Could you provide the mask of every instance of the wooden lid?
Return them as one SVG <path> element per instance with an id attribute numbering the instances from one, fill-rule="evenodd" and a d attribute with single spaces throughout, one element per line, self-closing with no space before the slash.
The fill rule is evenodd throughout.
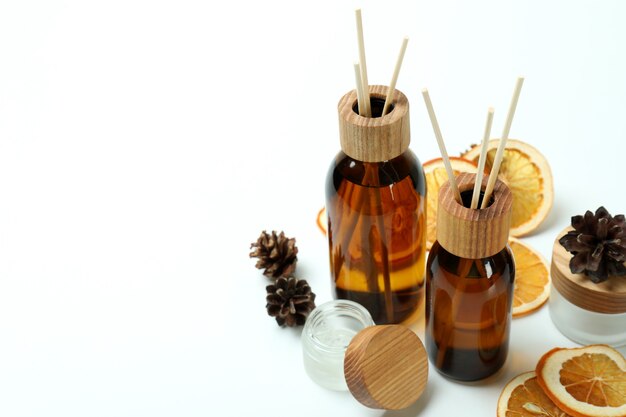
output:
<path id="1" fill-rule="evenodd" d="M 551 278 L 554 286 L 564 298 L 573 304 L 581 308 L 598 313 L 613 314 L 626 313 L 626 279 L 622 277 L 611 277 L 607 280 L 598 284 L 593 283 L 590 278 L 583 274 L 572 274 L 569 265 L 572 255 L 559 243 L 559 239 L 574 228 L 568 227 L 560 233 L 554 243 L 551 267 Z"/>
<path id="2" fill-rule="evenodd" d="M 416 334 L 406 327 L 399 325 L 381 325 L 369 327 L 358 333 L 351 342 L 345 354 L 344 370 L 347 384 L 353 396 L 364 405 L 371 408 L 394 410 L 406 408 L 415 402 L 421 395 L 425 389 L 428 377 L 428 360 L 424 346 Z"/>
<path id="3" fill-rule="evenodd" d="M 342 97 L 338 104 L 340 136 L 341 147 L 344 153 L 354 159 L 365 162 L 381 162 L 390 160 L 402 154 L 408 149 L 410 140 L 409 111 L 409 104 L 405 95 L 397 89 L 394 92 L 392 104 L 393 109 L 382 117 L 362 117 L 354 110 L 357 106 L 357 95 L 355 89 Z M 388 86 L 370 86 L 370 94 L 373 105 L 372 109 L 374 113 L 375 105 L 379 99 L 384 104 L 388 90 Z"/>
<path id="4" fill-rule="evenodd" d="M 502 181 L 498 180 L 492 194 L 493 203 L 484 209 L 471 209 L 460 204 L 455 199 L 448 181 L 440 189 L 437 216 L 437 241 L 447 251 L 461 258 L 478 259 L 495 255 L 503 249 L 508 242 L 513 196 L 510 190 Z M 461 194 L 467 191 L 472 192 L 476 174 L 462 173 L 456 177 L 458 187 Z M 488 178 L 484 178 L 481 190 L 485 190 Z"/>

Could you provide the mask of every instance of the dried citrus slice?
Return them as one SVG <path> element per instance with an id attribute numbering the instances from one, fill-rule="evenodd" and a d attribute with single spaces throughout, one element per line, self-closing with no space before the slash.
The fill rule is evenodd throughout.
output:
<path id="1" fill-rule="evenodd" d="M 529 233 L 537 228 L 546 218 L 552 206 L 554 197 L 552 176 L 549 164 L 544 156 L 532 146 L 519 140 L 509 139 L 506 148 L 498 177 L 508 185 L 514 195 L 513 204 L 510 235 L 515 236 L 521 236 Z M 499 143 L 498 139 L 489 141 L 486 165 L 486 169 L 490 170 L 494 160 L 497 147 Z M 462 154 L 462 158 L 477 162 L 480 154 L 480 145 L 474 145 L 470 150 Z"/>
<path id="2" fill-rule="evenodd" d="M 557 348 L 547 352 L 540 360 L 536 367 L 537 381 L 547 395 L 563 410 L 576 417 L 626 417 L 626 359 L 617 351 L 606 345 L 591 345 L 586 347 L 570 349 Z"/>
<path id="3" fill-rule="evenodd" d="M 325 236 L 327 233 L 327 219 L 326 210 L 324 206 L 323 208 L 319 210 L 316 220 L 316 223 L 318 227 Z"/>
<path id="4" fill-rule="evenodd" d="M 497 408 L 497 417 L 569 417 L 569 415 L 560 410 L 548 396 L 544 393 L 542 389 L 538 384 L 535 372 L 531 371 L 522 374 L 516 377 L 507 384 L 503 390 L 499 398 Z"/>
<path id="5" fill-rule="evenodd" d="M 423 165 L 427 189 L 427 229 L 426 247 L 429 251 L 436 240 L 436 229 L 437 213 L 439 189 L 448 179 L 447 173 L 442 158 L 438 158 L 428 161 Z M 462 172 L 476 173 L 477 169 L 477 163 L 469 161 L 465 159 L 451 156 L 450 161 L 455 176 Z"/>
<path id="6" fill-rule="evenodd" d="M 519 240 L 514 238 L 510 238 L 509 245 L 514 255 L 516 268 L 512 312 L 514 317 L 522 316 L 530 313 L 536 310 L 544 304 L 549 297 L 550 285 L 550 278 L 548 266 L 541 254 Z"/>

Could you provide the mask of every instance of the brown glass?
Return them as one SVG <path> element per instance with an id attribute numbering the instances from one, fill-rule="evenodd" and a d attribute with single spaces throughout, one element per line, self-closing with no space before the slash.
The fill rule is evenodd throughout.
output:
<path id="1" fill-rule="evenodd" d="M 478 380 L 493 374 L 503 365 L 507 357 L 510 329 L 513 286 L 515 271 L 514 261 L 508 245 L 500 252 L 490 257 L 479 259 L 463 259 L 448 252 L 436 241 L 429 254 L 426 273 L 426 346 L 430 360 L 441 373 L 450 378 L 466 381 Z"/>
<path id="2" fill-rule="evenodd" d="M 392 160 L 378 163 L 367 163 L 353 159 L 342 152 L 338 154 L 329 170 L 326 185 L 326 205 L 328 220 L 328 236 L 333 295 L 337 298 L 347 299 L 357 302 L 367 308 L 377 324 L 402 322 L 417 309 L 424 284 L 426 217 L 425 199 L 426 195 L 424 174 L 420 162 L 412 151 L 408 150 Z"/>

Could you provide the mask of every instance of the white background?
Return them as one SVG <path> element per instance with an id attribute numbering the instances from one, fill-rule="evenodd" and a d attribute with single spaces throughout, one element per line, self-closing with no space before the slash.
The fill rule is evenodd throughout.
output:
<path id="1" fill-rule="evenodd" d="M 326 391 L 309 381 L 301 364 L 300 329 L 281 329 L 265 313 L 265 279 L 248 257 L 249 245 L 263 229 L 277 229 L 297 238 L 299 252 L 298 276 L 308 279 L 320 303 L 331 300 L 326 243 L 315 225 L 315 215 L 323 204 L 325 172 L 339 147 L 336 108 L 340 96 L 354 87 L 352 64 L 357 55 L 353 8 L 362 6 L 370 83 L 388 84 L 403 35 L 411 38 L 398 86 L 411 100 L 412 149 L 424 162 L 439 155 L 419 92 L 428 86 L 451 155 L 480 140 L 487 106 L 496 106 L 494 133 L 500 132 L 517 74 L 527 76 L 510 136 L 534 144 L 551 162 L 555 186 L 555 205 L 545 224 L 527 241 L 549 260 L 553 241 L 572 215 L 605 205 L 614 215 L 626 211 L 623 181 L 626 127 L 625 2 L 616 1 L 274 1 L 1 1 L 0 6 L 0 416 L 268 416 L 383 415 L 358 404 L 349 394 Z M 446 381 L 432 369 L 425 397 L 399 416 L 494 415 L 499 392 L 510 378 L 533 367 L 542 353 L 555 346 L 575 346 L 556 331 L 546 309 L 514 321 L 509 359 L 503 372 L 478 384 L 467 385 Z"/>

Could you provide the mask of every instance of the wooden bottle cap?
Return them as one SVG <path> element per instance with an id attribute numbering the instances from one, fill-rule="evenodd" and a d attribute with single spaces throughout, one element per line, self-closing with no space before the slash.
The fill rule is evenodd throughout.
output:
<path id="1" fill-rule="evenodd" d="M 357 95 L 355 90 L 344 95 L 338 103 L 338 107 L 341 147 L 344 153 L 354 159 L 365 162 L 381 162 L 390 160 L 402 154 L 408 149 L 410 140 L 409 109 L 409 104 L 405 95 L 397 89 L 393 93 L 392 109 L 384 117 L 362 117 L 355 110 L 357 106 Z M 370 87 L 370 92 L 373 114 L 381 113 L 388 90 L 387 86 L 375 85 Z"/>
<path id="2" fill-rule="evenodd" d="M 607 280 L 598 284 L 593 283 L 590 278 L 583 274 L 572 274 L 569 265 L 572 255 L 559 243 L 559 239 L 574 228 L 568 227 L 560 233 L 554 243 L 551 266 L 551 278 L 554 286 L 564 298 L 573 304 L 583 309 L 599 313 L 614 314 L 626 313 L 626 279 L 622 277 L 611 277 Z"/>
<path id="3" fill-rule="evenodd" d="M 471 209 L 460 204 L 456 200 L 448 182 L 440 188 L 437 216 L 437 241 L 447 251 L 461 258 L 472 259 L 479 259 L 495 255 L 507 245 L 511 218 L 513 196 L 510 190 L 502 181 L 498 180 L 492 194 L 492 203 L 484 209 Z M 461 173 L 456 179 L 460 194 L 474 189 L 475 174 Z M 484 178 L 481 189 L 485 190 L 488 178 Z"/>
<path id="4" fill-rule="evenodd" d="M 348 347 L 345 355 L 344 370 L 347 384 L 353 396 L 360 402 L 366 406 L 372 408 L 395 410 L 406 408 L 415 402 L 422 394 L 426 387 L 428 376 L 428 361 L 425 349 L 418 336 L 412 330 L 400 325 L 380 325 L 369 327 L 358 333 L 353 339 Z"/>

